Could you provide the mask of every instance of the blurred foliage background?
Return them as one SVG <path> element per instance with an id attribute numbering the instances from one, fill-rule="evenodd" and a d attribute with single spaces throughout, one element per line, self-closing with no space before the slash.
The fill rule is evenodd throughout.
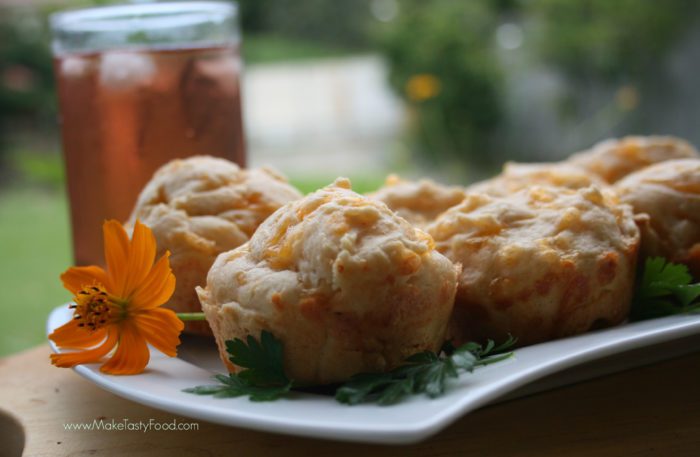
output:
<path id="1" fill-rule="evenodd" d="M 441 0 L 240 0 L 244 58 L 249 67 L 278 62 L 336 59 L 365 54 L 379 55 L 388 70 L 388 86 L 404 107 L 403 128 L 387 146 L 387 158 L 400 151 L 400 160 L 387 159 L 387 167 L 411 174 L 435 173 L 455 182 L 494 172 L 504 160 L 540 160 L 560 158 L 606 137 L 634 133 L 673 133 L 700 144 L 700 84 L 696 84 L 700 65 L 700 1 L 684 0 L 477 0 L 465 2 Z M 42 341 L 45 312 L 69 297 L 60 290 L 58 274 L 71 263 L 63 177 L 47 18 L 52 11 L 114 2 L 96 1 L 0 0 L 0 254 L 0 290 L 0 356 Z M 323 184 L 323 180 L 303 177 L 294 181 L 306 191 Z M 368 190 L 379 183 L 369 178 L 360 182 L 360 190 Z"/>
<path id="2" fill-rule="evenodd" d="M 570 153 L 608 135 L 654 130 L 657 96 L 667 91 L 673 67 L 673 58 L 681 43 L 697 42 L 700 4 L 693 0 L 666 0 L 663 4 L 649 0 L 484 0 L 457 2 L 450 0 L 343 0 L 332 2 L 320 0 L 240 0 L 241 20 L 245 38 L 243 51 L 247 64 L 299 59 L 316 59 L 377 52 L 388 62 L 390 86 L 406 105 L 405 141 L 416 159 L 437 166 L 446 161 L 476 162 L 490 167 L 512 156 L 553 156 Z M 4 182 L 20 169 L 33 169 L 33 165 L 17 164 L 11 151 L 26 148 L 38 153 L 43 148 L 55 153 L 58 135 L 47 16 L 55 10 L 114 2 L 102 0 L 65 2 L 27 1 L 4 4 L 0 1 L 0 150 Z M 504 150 L 504 128 L 508 128 L 508 76 L 537 72 L 557 75 L 556 112 L 563 122 L 590 123 L 609 102 L 615 104 L 616 111 L 613 121 L 572 144 L 559 137 L 544 148 L 519 135 L 517 151 Z M 672 132 L 698 140 L 691 131 Z"/>
<path id="3" fill-rule="evenodd" d="M 456 158 L 468 154 L 471 161 L 487 161 L 491 137 L 503 116 L 500 100 L 503 70 L 499 66 L 498 57 L 492 48 L 492 35 L 500 20 L 501 13 L 509 7 L 507 3 L 492 1 L 470 2 L 406 0 L 397 5 L 401 12 L 389 25 L 378 29 L 378 45 L 389 61 L 391 87 L 408 103 L 411 123 L 408 132 L 411 136 L 412 148 L 432 164 L 438 163 L 446 156 Z"/>

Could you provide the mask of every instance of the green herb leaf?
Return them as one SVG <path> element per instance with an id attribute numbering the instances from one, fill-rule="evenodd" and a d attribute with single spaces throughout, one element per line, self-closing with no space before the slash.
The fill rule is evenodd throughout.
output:
<path id="1" fill-rule="evenodd" d="M 458 377 L 460 371 L 472 371 L 477 367 L 500 361 L 513 354 L 504 352 L 516 342 L 510 337 L 505 343 L 497 346 L 492 340 L 484 346 L 474 343 L 468 343 L 458 348 L 447 345 L 440 355 L 430 352 L 417 353 L 407 359 L 405 364 L 388 373 L 365 373 L 356 375 L 336 390 L 335 399 L 341 403 L 356 404 L 367 401 L 375 401 L 381 405 L 390 405 L 400 402 L 408 396 L 423 393 L 432 398 L 445 394 L 447 379 Z M 284 396 L 291 390 L 293 382 L 285 376 L 283 364 L 283 344 L 270 333 L 262 331 L 259 341 L 249 335 L 245 341 L 238 339 L 225 341 L 230 361 L 245 369 L 235 374 L 218 374 L 213 377 L 220 384 L 197 386 L 182 391 L 199 395 L 211 395 L 216 398 L 227 398 L 247 396 L 253 401 L 272 401 Z"/>
<path id="2" fill-rule="evenodd" d="M 700 283 L 691 284 L 692 277 L 685 265 L 668 262 L 660 257 L 646 259 L 643 273 L 635 294 L 629 319 L 634 321 L 697 311 L 700 307 Z"/>
<path id="3" fill-rule="evenodd" d="M 263 331 L 259 341 L 249 335 L 245 341 L 240 339 L 228 340 L 225 343 L 231 362 L 245 369 L 237 373 L 227 375 L 219 374 L 213 377 L 221 383 L 219 385 L 199 386 L 182 390 L 185 392 L 200 395 L 212 395 L 218 398 L 227 398 L 243 396 L 248 396 L 251 401 L 270 401 L 275 400 L 287 394 L 292 386 L 292 381 L 287 378 L 284 372 L 283 359 L 283 344 L 267 331 Z"/>
<path id="4" fill-rule="evenodd" d="M 686 307 L 692 304 L 700 295 L 700 283 L 689 285 L 679 285 L 672 289 L 673 294 L 675 298 L 679 300 L 682 306 Z"/>
<path id="5" fill-rule="evenodd" d="M 472 371 L 477 367 L 497 362 L 512 356 L 512 352 L 506 352 L 515 342 L 515 338 L 509 337 L 507 341 L 498 346 L 490 339 L 485 346 L 474 343 L 467 343 L 457 348 L 445 344 L 440 355 L 430 352 L 422 352 L 407 358 L 405 364 L 388 373 L 362 373 L 354 376 L 347 382 L 337 389 L 335 398 L 339 402 L 351 405 L 367 402 L 375 402 L 381 405 L 395 404 L 408 396 L 423 393 L 432 398 L 444 394 L 448 378 L 458 378 L 459 371 Z"/>
<path id="6" fill-rule="evenodd" d="M 253 385 L 282 385 L 287 384 L 288 380 L 284 372 L 283 361 L 283 344 L 270 333 L 262 330 L 260 341 L 249 335 L 247 339 L 247 343 L 240 339 L 230 340 L 225 342 L 230 361 L 236 365 L 246 368 L 246 370 L 239 372 L 238 376 L 249 381 Z"/>
<path id="7" fill-rule="evenodd" d="M 196 394 L 199 395 L 213 395 L 222 391 L 226 389 L 226 386 L 216 385 L 201 385 L 203 386 L 198 386 L 190 388 L 183 389 L 183 392 Z"/>
<path id="8" fill-rule="evenodd" d="M 353 404 L 360 403 L 363 399 L 374 391 L 380 388 L 385 388 L 392 383 L 391 375 L 387 374 L 362 373 L 352 377 L 347 383 L 337 389 L 336 394 L 336 399 L 343 403 Z"/>

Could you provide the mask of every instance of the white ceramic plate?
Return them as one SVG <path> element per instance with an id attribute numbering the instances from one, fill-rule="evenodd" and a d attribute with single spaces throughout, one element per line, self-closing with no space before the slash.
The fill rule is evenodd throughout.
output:
<path id="1" fill-rule="evenodd" d="M 98 364 L 83 365 L 74 368 L 78 374 L 116 395 L 162 410 L 188 417 L 228 425 L 278 433 L 330 439 L 364 442 L 406 444 L 424 439 L 440 431 L 462 416 L 488 403 L 598 376 L 692 351 L 700 340 L 700 315 L 683 315 L 630 324 L 515 350 L 515 357 L 500 363 L 481 368 L 450 383 L 446 394 L 436 400 L 417 395 L 400 404 L 384 407 L 369 404 L 350 406 L 337 403 L 332 397 L 296 392 L 291 398 L 265 403 L 250 402 L 247 398 L 220 399 L 183 393 L 181 389 L 204 384 L 214 384 L 211 378 L 213 373 L 224 371 L 213 342 L 199 338 L 185 338 L 178 358 L 169 358 L 153 350 L 150 364 L 143 374 L 135 376 L 112 376 L 99 373 Z M 71 311 L 65 305 L 51 312 L 47 324 L 48 333 L 71 319 Z"/>

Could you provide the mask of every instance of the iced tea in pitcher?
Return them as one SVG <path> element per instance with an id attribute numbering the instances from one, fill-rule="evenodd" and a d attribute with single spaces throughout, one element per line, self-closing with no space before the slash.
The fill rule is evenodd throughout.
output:
<path id="1" fill-rule="evenodd" d="M 201 154 L 223 157 L 245 165 L 239 82 L 241 66 L 235 7 L 230 3 L 200 2 L 196 3 L 171 3 L 107 7 L 57 14 L 52 19 L 54 34 L 54 68 L 58 86 L 63 149 L 68 181 L 75 260 L 78 265 L 102 263 L 102 222 L 106 219 L 126 220 L 141 189 L 157 168 L 172 159 Z"/>

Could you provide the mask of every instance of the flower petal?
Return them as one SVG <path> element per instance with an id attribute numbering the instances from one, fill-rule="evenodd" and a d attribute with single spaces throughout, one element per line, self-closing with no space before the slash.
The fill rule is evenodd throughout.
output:
<path id="1" fill-rule="evenodd" d="M 146 340 L 134 323 L 127 320 L 120 324 L 120 334 L 117 349 L 112 357 L 104 364 L 100 367 L 100 371 L 106 373 L 116 375 L 125 375 L 138 374 L 142 372 L 148 363 L 150 355 Z"/>
<path id="2" fill-rule="evenodd" d="M 151 230 L 137 220 L 135 224 L 132 238 L 129 245 L 128 258 L 128 267 L 121 297 L 130 298 L 134 292 L 146 278 L 153 267 L 156 251 L 156 243 L 155 238 Z"/>
<path id="3" fill-rule="evenodd" d="M 109 291 L 123 298 L 123 293 L 126 277 L 128 265 L 129 241 L 128 236 L 122 225 L 117 220 L 108 220 L 103 225 L 104 249 L 105 258 L 107 266 L 107 271 L 113 290 Z"/>
<path id="4" fill-rule="evenodd" d="M 117 342 L 118 338 L 118 332 L 111 328 L 107 333 L 107 338 L 101 345 L 93 349 L 66 353 L 55 354 L 51 354 L 51 363 L 56 366 L 67 368 L 80 364 L 97 362 L 111 350 Z"/>
<path id="5" fill-rule="evenodd" d="M 167 302 L 172 295 L 175 289 L 176 280 L 170 269 L 169 262 L 169 257 L 170 253 L 166 252 L 153 267 L 148 275 L 134 293 L 130 301 L 131 305 L 135 308 L 140 309 L 150 309 L 161 305 Z"/>
<path id="6" fill-rule="evenodd" d="M 107 273 L 101 267 L 95 266 L 86 266 L 84 267 L 72 267 L 65 271 L 60 277 L 65 288 L 75 295 L 84 287 L 98 283 L 109 289 L 110 285 Z"/>
<path id="7" fill-rule="evenodd" d="M 56 343 L 56 345 L 62 348 L 81 348 L 83 349 L 93 347 L 103 341 L 106 335 L 106 328 L 99 329 L 92 331 L 78 325 L 79 321 L 72 320 L 71 321 L 56 329 L 50 334 L 48 338 Z"/>
<path id="8" fill-rule="evenodd" d="M 174 311 L 162 308 L 155 308 L 134 316 L 134 321 L 141 331 L 149 343 L 161 352 L 171 357 L 177 356 L 177 347 L 180 343 L 179 335 L 184 328 L 184 323 L 179 319 Z"/>

